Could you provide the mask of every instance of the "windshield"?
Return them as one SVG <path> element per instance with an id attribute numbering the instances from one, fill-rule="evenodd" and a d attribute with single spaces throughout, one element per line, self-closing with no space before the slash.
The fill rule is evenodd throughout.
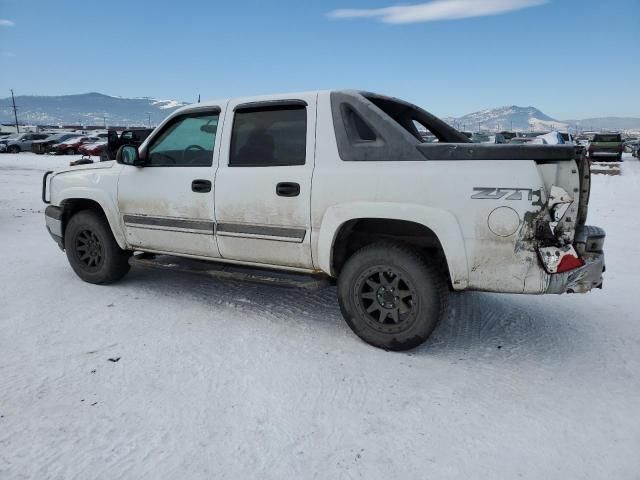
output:
<path id="1" fill-rule="evenodd" d="M 619 135 L 614 134 L 610 135 L 603 135 L 599 134 L 601 135 L 595 135 L 593 142 L 613 143 L 617 142 L 621 142 L 621 136 Z"/>

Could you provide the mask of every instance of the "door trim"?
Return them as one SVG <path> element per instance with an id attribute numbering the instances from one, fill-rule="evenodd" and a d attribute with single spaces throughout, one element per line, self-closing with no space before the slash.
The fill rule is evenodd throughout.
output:
<path id="1" fill-rule="evenodd" d="M 123 221 L 127 227 L 145 228 L 146 229 L 171 231 L 191 233 L 207 235 L 214 235 L 215 225 L 214 221 L 208 221 L 173 218 L 132 215 L 123 215 Z"/>
<path id="2" fill-rule="evenodd" d="M 123 215 L 123 221 L 127 227 L 140 228 L 155 230 L 171 231 L 210 235 L 216 234 L 220 236 L 258 239 L 296 243 L 303 243 L 306 237 L 307 229 L 231 223 L 216 223 L 212 221 L 193 220 L 178 218 L 157 217 L 136 215 Z"/>
<path id="3" fill-rule="evenodd" d="M 278 227 L 255 225 L 228 223 L 218 223 L 216 230 L 216 234 L 220 236 L 259 239 L 288 242 L 293 243 L 303 243 L 306 236 L 306 229 L 301 228 Z"/>

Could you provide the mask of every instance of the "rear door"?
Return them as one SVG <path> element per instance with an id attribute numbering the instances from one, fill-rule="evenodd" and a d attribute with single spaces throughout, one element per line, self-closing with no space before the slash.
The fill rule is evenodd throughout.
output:
<path id="1" fill-rule="evenodd" d="M 216 236 L 221 255 L 225 259 L 308 269 L 312 268 L 310 237 L 310 213 L 311 181 L 314 164 L 317 95 L 309 93 L 291 99 L 254 103 L 231 102 L 228 107 L 225 122 L 219 168 L 216 177 L 215 199 L 216 219 Z"/>

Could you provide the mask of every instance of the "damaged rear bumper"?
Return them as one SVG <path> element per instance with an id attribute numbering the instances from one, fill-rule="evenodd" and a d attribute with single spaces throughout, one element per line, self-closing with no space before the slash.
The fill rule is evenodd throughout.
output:
<path id="1" fill-rule="evenodd" d="M 604 230 L 598 227 L 588 226 L 584 226 L 577 229 L 574 245 L 577 252 L 584 263 L 583 266 L 567 272 L 551 275 L 547 293 L 553 294 L 574 293 L 586 293 L 594 289 L 602 288 L 603 284 L 603 275 L 606 269 L 604 252 L 603 248 L 606 235 Z"/>

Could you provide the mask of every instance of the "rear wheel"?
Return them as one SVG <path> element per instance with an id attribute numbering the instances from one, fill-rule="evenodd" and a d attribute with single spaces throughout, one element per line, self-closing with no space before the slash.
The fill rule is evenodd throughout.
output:
<path id="1" fill-rule="evenodd" d="M 341 310 L 346 321 L 356 335 L 371 345 L 390 350 L 400 351 L 415 348 L 427 340 L 438 323 L 446 314 L 448 289 L 443 275 L 435 268 L 434 264 L 426 259 L 417 251 L 405 245 L 385 242 L 370 245 L 355 253 L 347 262 L 342 271 L 338 280 L 338 293 Z"/>
<path id="2" fill-rule="evenodd" d="M 70 155 L 75 155 L 76 153 L 75 149 L 71 148 L 69 148 L 65 150 L 65 154 Z"/>
<path id="3" fill-rule="evenodd" d="M 120 249 L 105 218 L 101 215 L 93 211 L 85 210 L 74 215 L 69 221 L 66 228 L 64 242 L 68 260 L 75 273 L 84 281 L 95 284 L 107 284 L 116 282 L 126 275 L 130 268 L 128 261 L 131 253 Z"/>
<path id="4" fill-rule="evenodd" d="M 15 153 L 13 154 L 20 153 L 21 150 L 19 146 L 13 145 L 8 148 L 9 153 Z"/>

